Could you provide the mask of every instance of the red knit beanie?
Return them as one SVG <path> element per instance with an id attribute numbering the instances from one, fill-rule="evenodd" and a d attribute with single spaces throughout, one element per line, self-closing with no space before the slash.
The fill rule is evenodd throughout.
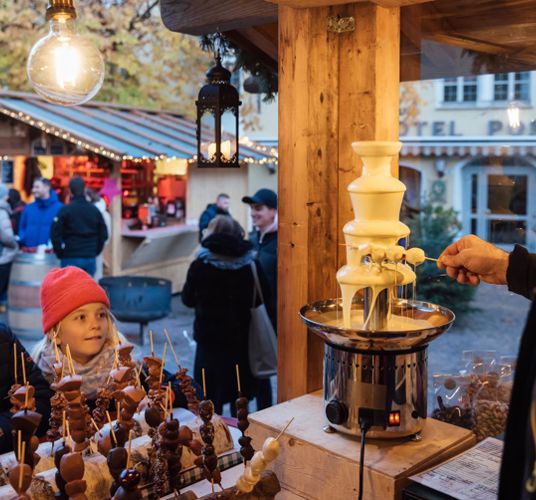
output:
<path id="1" fill-rule="evenodd" d="M 43 332 L 47 332 L 56 325 L 70 313 L 80 307 L 90 303 L 103 303 L 109 310 L 110 304 L 106 292 L 96 282 L 90 275 L 78 267 L 69 266 L 64 268 L 53 269 L 46 276 L 42 283 L 40 293 L 40 297 L 42 313 Z"/>

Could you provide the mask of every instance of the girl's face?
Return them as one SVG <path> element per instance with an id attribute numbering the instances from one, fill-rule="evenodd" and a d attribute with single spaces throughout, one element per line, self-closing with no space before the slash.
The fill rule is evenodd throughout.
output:
<path id="1" fill-rule="evenodd" d="M 108 338 L 108 314 L 104 305 L 100 303 L 91 303 L 83 306 L 72 312 L 61 321 L 60 327 L 57 338 L 57 343 L 62 346 L 62 351 L 66 353 L 66 345 L 69 345 L 72 357 L 80 364 L 85 364 L 101 351 Z"/>

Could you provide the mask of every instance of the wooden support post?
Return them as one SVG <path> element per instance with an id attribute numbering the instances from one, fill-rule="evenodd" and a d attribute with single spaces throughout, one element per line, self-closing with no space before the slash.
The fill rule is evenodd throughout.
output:
<path id="1" fill-rule="evenodd" d="M 317 389 L 321 384 L 323 346 L 321 341 L 306 331 L 298 316 L 299 309 L 307 302 L 339 296 L 335 273 L 345 259 L 342 228 L 353 216 L 346 186 L 360 174 L 357 159 L 350 145 L 355 140 L 398 140 L 399 113 L 399 61 L 400 17 L 398 8 L 382 8 L 367 2 L 330 7 L 301 9 L 279 6 L 279 291 L 278 327 L 279 351 L 278 400 L 283 401 Z M 327 30 L 328 16 L 355 17 L 355 31 L 338 34 Z"/>

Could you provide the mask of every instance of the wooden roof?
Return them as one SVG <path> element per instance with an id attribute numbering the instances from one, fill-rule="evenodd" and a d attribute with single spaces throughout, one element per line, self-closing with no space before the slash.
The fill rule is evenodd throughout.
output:
<path id="1" fill-rule="evenodd" d="M 374 0 L 375 4 L 386 7 L 401 6 L 401 80 L 414 80 L 449 76 L 535 69 L 536 65 L 536 0 Z M 208 0 L 193 2 L 189 0 L 161 0 L 161 10 L 164 23 L 170 30 L 197 35 L 214 32 L 220 30 L 245 49 L 256 52 L 259 57 L 275 69 L 277 65 L 277 24 L 278 4 L 299 8 L 343 4 L 349 0 Z"/>

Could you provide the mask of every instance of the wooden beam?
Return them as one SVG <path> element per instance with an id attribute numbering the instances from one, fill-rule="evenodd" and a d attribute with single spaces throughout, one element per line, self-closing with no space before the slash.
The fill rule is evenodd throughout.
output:
<path id="1" fill-rule="evenodd" d="M 353 218 L 347 186 L 359 173 L 358 162 L 350 144 L 357 140 L 397 140 L 399 115 L 399 45 L 400 33 L 399 8 L 386 9 L 369 3 L 355 3 L 327 8 L 296 9 L 284 6 L 279 7 L 279 234 L 279 311 L 278 315 L 279 367 L 278 398 L 281 402 L 321 387 L 323 343 L 307 331 L 296 314 L 303 305 L 314 300 L 337 297 L 339 293 L 335 277 L 337 269 L 345 259 L 342 229 L 345 223 Z M 353 16 L 356 21 L 356 31 L 338 34 L 326 30 L 326 17 L 338 15 L 344 17 Z"/>
<path id="2" fill-rule="evenodd" d="M 160 5 L 162 21 L 169 30 L 194 35 L 199 35 L 216 32 L 218 30 L 222 32 L 240 28 L 244 28 L 277 21 L 277 6 L 261 0 L 205 0 L 201 1 L 183 0 L 161 0 Z"/>

